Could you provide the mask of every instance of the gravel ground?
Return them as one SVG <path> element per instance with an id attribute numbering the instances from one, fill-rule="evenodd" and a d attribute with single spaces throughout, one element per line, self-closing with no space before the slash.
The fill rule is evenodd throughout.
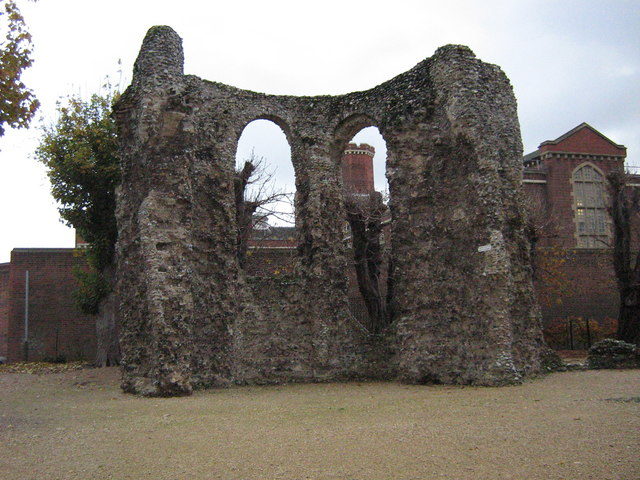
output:
<path id="1" fill-rule="evenodd" d="M 138 398 L 120 393 L 116 369 L 86 369 L 45 375 L 0 373 L 0 479 L 66 480 L 109 479 L 228 479 L 481 479 L 640 479 L 640 370 L 614 371 L 578 371 L 553 374 L 515 387 L 492 388 L 405 385 L 394 383 L 357 383 L 246 387 L 203 391 L 186 398 L 156 399 Z"/>

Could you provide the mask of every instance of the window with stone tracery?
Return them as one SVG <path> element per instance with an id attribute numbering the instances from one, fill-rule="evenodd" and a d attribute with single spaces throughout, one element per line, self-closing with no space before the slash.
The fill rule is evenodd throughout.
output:
<path id="1" fill-rule="evenodd" d="M 610 233 L 606 204 L 605 185 L 604 175 L 591 165 L 586 164 L 575 171 L 572 177 L 577 244 L 578 248 L 608 248 Z"/>

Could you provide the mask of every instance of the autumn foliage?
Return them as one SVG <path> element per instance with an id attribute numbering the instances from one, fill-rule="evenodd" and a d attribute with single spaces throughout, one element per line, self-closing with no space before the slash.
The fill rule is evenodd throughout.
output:
<path id="1" fill-rule="evenodd" d="M 23 128 L 28 126 L 40 104 L 32 92 L 21 80 L 22 72 L 34 63 L 31 57 L 32 51 L 31 34 L 27 31 L 23 17 L 14 0 L 0 0 L 0 21 L 6 32 L 1 44 L 0 55 L 0 137 L 4 134 L 6 125 L 12 128 Z"/>

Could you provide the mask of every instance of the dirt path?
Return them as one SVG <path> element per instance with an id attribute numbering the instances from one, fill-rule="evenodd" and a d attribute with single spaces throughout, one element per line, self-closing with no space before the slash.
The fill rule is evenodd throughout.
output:
<path id="1" fill-rule="evenodd" d="M 495 388 L 412 386 L 390 383 L 313 384 L 270 387 L 244 387 L 200 392 L 189 398 L 145 399 L 122 394 L 118 388 L 118 375 L 114 369 L 72 371 L 53 375 L 0 374 L 0 479 L 83 479 L 226 479 L 550 479 L 640 480 L 640 371 L 591 371 L 559 373 L 515 387 Z"/>

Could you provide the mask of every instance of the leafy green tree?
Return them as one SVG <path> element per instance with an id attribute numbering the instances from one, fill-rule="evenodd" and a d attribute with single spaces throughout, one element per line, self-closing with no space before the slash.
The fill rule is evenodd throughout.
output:
<path id="1" fill-rule="evenodd" d="M 27 30 L 23 17 L 14 0 L 0 0 L 0 23 L 6 30 L 6 34 L 0 45 L 0 137 L 5 133 L 5 124 L 12 128 L 23 128 L 28 126 L 36 111 L 39 106 L 39 102 L 21 80 L 22 72 L 33 64 L 31 56 L 32 50 L 31 36 Z"/>
<path id="2" fill-rule="evenodd" d="M 115 189 L 120 177 L 115 123 L 110 116 L 112 105 L 118 95 L 109 86 L 103 95 L 93 95 L 88 101 L 73 95 L 58 104 L 58 117 L 55 124 L 43 127 L 43 134 L 35 156 L 47 167 L 54 198 L 58 201 L 60 214 L 64 222 L 74 228 L 89 245 L 86 253 L 89 270 L 78 270 L 77 275 L 81 285 L 76 295 L 80 306 L 86 313 L 99 315 L 96 319 L 98 342 L 97 365 L 105 365 L 115 363 L 118 357 L 115 311 L 112 290 L 114 268 L 113 263 L 117 229 L 115 218 Z"/>

